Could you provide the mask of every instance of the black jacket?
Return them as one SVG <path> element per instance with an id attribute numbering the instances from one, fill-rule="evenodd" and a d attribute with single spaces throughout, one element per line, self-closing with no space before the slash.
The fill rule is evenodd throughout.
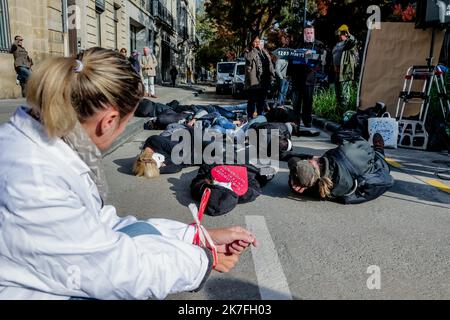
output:
<path id="1" fill-rule="evenodd" d="M 193 180 L 190 186 L 192 196 L 195 200 L 200 201 L 206 188 L 211 188 L 211 196 L 206 209 L 205 213 L 212 216 L 217 216 L 226 214 L 232 211 L 236 207 L 238 203 L 248 203 L 254 201 L 261 193 L 261 188 L 265 186 L 268 182 L 267 177 L 260 174 L 260 170 L 251 165 L 246 165 L 247 169 L 248 183 L 248 190 L 246 194 L 240 197 L 233 191 L 221 186 L 213 185 L 212 182 L 211 170 L 218 165 L 207 165 L 205 164 L 200 167 L 198 174 Z"/>
<path id="2" fill-rule="evenodd" d="M 316 73 L 318 69 L 320 69 L 321 65 L 316 65 L 318 66 L 313 67 L 306 65 L 295 65 L 290 62 L 287 73 L 291 77 L 293 82 L 295 86 L 308 85 L 315 85 L 316 81 Z M 303 41 L 299 44 L 298 49 L 304 49 L 315 50 L 317 54 L 322 55 L 326 50 L 325 46 L 320 40 L 316 40 L 312 43 L 308 43 Z"/>
<path id="3" fill-rule="evenodd" d="M 329 177 L 333 183 L 333 187 L 331 191 L 332 200 L 345 204 L 357 204 L 376 199 L 393 186 L 394 180 L 390 174 L 390 169 L 382 154 L 374 150 L 367 141 L 361 138 L 350 141 L 344 141 L 340 146 L 327 152 L 321 157 L 319 161 L 322 165 L 322 170 L 321 175 Z M 306 190 L 305 195 L 319 197 L 318 186 Z M 294 158 L 289 161 L 299 161 Z"/>

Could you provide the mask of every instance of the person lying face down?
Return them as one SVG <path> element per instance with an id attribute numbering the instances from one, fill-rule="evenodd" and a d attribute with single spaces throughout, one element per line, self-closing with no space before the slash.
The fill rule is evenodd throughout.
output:
<path id="1" fill-rule="evenodd" d="M 348 204 L 354 204 L 376 199 L 393 186 L 394 181 L 390 174 L 389 167 L 384 158 L 384 143 L 381 135 L 377 134 L 374 137 L 374 148 L 362 138 L 357 138 L 350 141 L 343 141 L 337 148 L 329 150 L 321 157 L 315 157 L 307 155 L 295 156 L 288 161 L 290 172 L 289 185 L 296 194 L 304 194 L 322 199 L 329 199 Z"/>
<path id="2" fill-rule="evenodd" d="M 208 230 L 218 253 L 218 260 L 214 259 L 212 248 L 195 245 L 196 228 L 173 220 L 163 219 L 138 220 L 135 216 L 119 217 L 114 206 L 107 205 L 107 190 L 101 162 L 101 151 L 107 150 L 125 128 L 143 94 L 143 86 L 140 76 L 134 71 L 130 62 L 118 53 L 100 48 L 91 48 L 75 58 L 52 58 L 40 63 L 28 82 L 27 105 L 19 107 L 8 123 L 0 125 L 0 150 L 9 150 L 0 154 L 0 262 L 0 299 L 69 299 L 73 298 L 106 300 L 127 299 L 163 299 L 170 294 L 195 291 L 201 289 L 212 271 L 228 272 L 235 266 L 244 250 L 256 241 L 254 235 L 240 227 L 213 229 Z"/>

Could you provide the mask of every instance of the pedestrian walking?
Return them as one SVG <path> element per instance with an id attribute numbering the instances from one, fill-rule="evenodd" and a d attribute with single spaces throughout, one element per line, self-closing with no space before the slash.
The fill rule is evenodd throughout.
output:
<path id="1" fill-rule="evenodd" d="M 131 65 L 132 65 L 134 70 L 140 75 L 141 75 L 141 67 L 140 60 L 139 56 L 140 56 L 139 52 L 136 50 L 134 50 L 128 60 L 130 61 Z"/>
<path id="2" fill-rule="evenodd" d="M 151 48 L 145 47 L 143 51 L 144 51 L 144 55 L 142 56 L 140 61 L 143 80 L 145 87 L 145 96 L 155 98 L 157 98 L 155 94 L 155 86 L 156 68 L 158 64 L 155 56 Z"/>
<path id="3" fill-rule="evenodd" d="M 176 85 L 176 80 L 178 75 L 178 71 L 175 65 L 173 65 L 170 71 L 171 80 L 172 82 L 172 86 L 175 87 Z"/>
<path id="4" fill-rule="evenodd" d="M 192 75 L 193 77 L 192 71 L 190 67 L 187 67 L 186 75 L 187 79 L 187 82 L 188 86 L 192 86 Z"/>

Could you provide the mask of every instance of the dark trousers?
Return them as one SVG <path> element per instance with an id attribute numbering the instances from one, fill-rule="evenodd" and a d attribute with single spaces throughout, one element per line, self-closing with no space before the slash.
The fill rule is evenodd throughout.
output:
<path id="1" fill-rule="evenodd" d="M 175 87 L 176 85 L 176 77 L 171 77 L 172 82 L 172 86 Z"/>
<path id="2" fill-rule="evenodd" d="M 313 98 L 315 86 L 313 85 L 309 85 L 302 83 L 297 83 L 293 85 L 296 94 L 296 98 L 293 105 L 294 111 L 297 117 L 298 121 L 302 120 L 305 127 L 311 127 L 312 123 L 312 112 Z"/>
<path id="3" fill-rule="evenodd" d="M 28 80 L 28 79 L 31 75 L 31 71 L 30 68 L 24 67 L 17 67 L 16 70 L 17 75 L 19 80 L 21 84 L 25 84 Z"/>
<path id="4" fill-rule="evenodd" d="M 249 119 L 252 119 L 255 111 L 255 109 L 258 115 L 262 115 L 264 110 L 265 102 L 266 95 L 264 90 L 259 88 L 257 89 L 253 88 L 248 90 L 247 114 Z"/>

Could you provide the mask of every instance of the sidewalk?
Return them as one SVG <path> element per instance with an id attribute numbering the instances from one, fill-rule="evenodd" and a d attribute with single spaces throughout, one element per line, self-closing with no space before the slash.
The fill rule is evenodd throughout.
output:
<path id="1" fill-rule="evenodd" d="M 206 90 L 205 86 L 196 85 L 192 87 L 185 86 L 169 87 L 156 85 L 155 88 L 157 98 L 151 100 L 153 101 L 165 104 L 177 99 L 183 104 L 187 104 L 201 92 Z M 146 118 L 141 118 L 135 117 L 131 119 L 124 132 L 111 147 L 111 148 L 104 153 L 105 156 L 111 153 L 131 138 L 142 130 L 145 123 L 148 119 Z M 0 100 L 0 125 L 8 121 L 18 106 L 23 105 L 26 103 L 25 99 L 9 99 L 5 100 Z"/>
<path id="2" fill-rule="evenodd" d="M 151 100 L 156 102 L 165 104 L 170 102 L 174 100 L 178 100 L 182 104 L 189 104 L 192 99 L 199 94 L 199 91 L 203 91 L 206 89 L 201 86 L 197 86 L 191 88 L 186 86 L 178 86 L 174 88 L 173 87 L 161 86 L 156 85 L 155 90 L 157 98 L 152 98 Z M 112 153 L 119 147 L 130 140 L 134 136 L 140 132 L 144 130 L 144 125 L 148 120 L 148 118 L 141 118 L 135 117 L 131 119 L 124 132 L 106 152 L 104 152 L 104 157 Z"/>

